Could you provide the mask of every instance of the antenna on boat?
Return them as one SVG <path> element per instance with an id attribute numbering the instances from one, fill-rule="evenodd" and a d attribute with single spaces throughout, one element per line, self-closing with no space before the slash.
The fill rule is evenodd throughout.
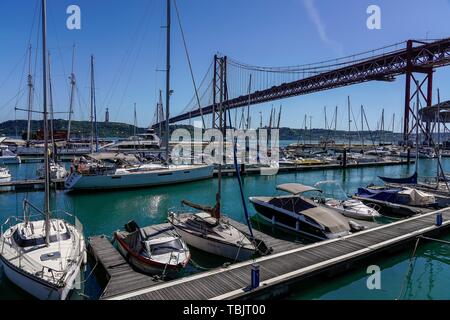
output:
<path id="1" fill-rule="evenodd" d="M 45 168 L 44 172 L 45 178 L 45 189 L 44 204 L 45 226 L 45 237 L 46 245 L 48 246 L 50 242 L 49 236 L 50 232 L 50 185 L 49 166 L 48 143 L 48 128 L 47 105 L 47 53 L 46 34 L 47 30 L 46 7 L 46 0 L 42 0 L 42 32 L 43 36 L 42 41 L 42 51 L 43 73 L 43 116 L 44 138 L 44 164 Z"/>

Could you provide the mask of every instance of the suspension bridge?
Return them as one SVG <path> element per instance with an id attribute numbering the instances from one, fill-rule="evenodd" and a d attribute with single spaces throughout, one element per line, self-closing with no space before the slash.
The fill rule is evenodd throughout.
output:
<path id="1" fill-rule="evenodd" d="M 196 91 L 196 93 L 179 115 L 169 117 L 169 123 L 175 123 L 212 114 L 217 110 L 217 105 L 221 102 L 229 109 L 238 108 L 321 91 L 373 81 L 394 81 L 398 75 L 405 75 L 404 136 L 405 142 L 417 124 L 424 131 L 429 131 L 418 122 L 409 121 L 418 119 L 412 106 L 417 94 L 424 101 L 423 106 L 431 106 L 433 93 L 433 74 L 436 68 L 444 67 L 450 64 L 450 38 L 437 40 L 410 40 L 392 45 L 342 58 L 311 64 L 287 67 L 264 67 L 248 65 L 227 57 L 216 55 Z M 219 98 L 220 82 L 224 83 L 228 94 Z M 154 127 L 165 125 L 165 120 L 154 124 Z"/>

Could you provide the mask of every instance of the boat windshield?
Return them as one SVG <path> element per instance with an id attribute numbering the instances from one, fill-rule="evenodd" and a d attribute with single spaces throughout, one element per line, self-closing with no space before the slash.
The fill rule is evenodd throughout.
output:
<path id="1" fill-rule="evenodd" d="M 315 184 L 314 187 L 321 190 L 323 194 L 324 197 L 329 198 L 340 200 L 344 201 L 350 199 L 341 186 L 338 182 L 329 180 L 331 181 L 321 181 Z"/>
<path id="2" fill-rule="evenodd" d="M 181 240 L 177 238 L 173 240 L 165 242 L 150 245 L 150 253 L 153 255 L 158 255 L 168 253 L 175 251 L 181 251 L 184 249 Z"/>

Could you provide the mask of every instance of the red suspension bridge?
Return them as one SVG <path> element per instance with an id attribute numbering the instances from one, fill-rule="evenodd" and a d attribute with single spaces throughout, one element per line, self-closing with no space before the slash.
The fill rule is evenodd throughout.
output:
<path id="1" fill-rule="evenodd" d="M 251 66 L 223 56 L 215 56 L 195 95 L 179 115 L 170 117 L 169 123 L 175 123 L 201 116 L 203 120 L 207 114 L 214 114 L 220 99 L 218 98 L 220 89 L 225 84 L 227 94 L 223 104 L 227 109 L 231 109 L 273 101 L 370 81 L 394 81 L 397 76 L 406 74 L 405 89 L 404 120 L 404 137 L 406 141 L 417 124 L 424 132 L 429 133 L 429 123 L 424 128 L 413 111 L 412 105 L 419 95 L 420 100 L 425 102 L 421 106 L 431 106 L 433 94 L 433 73 L 435 69 L 446 66 L 450 64 L 450 38 L 440 40 L 426 41 L 409 40 L 401 43 L 343 58 L 306 65 L 278 68 Z M 164 121 L 153 126 L 164 125 Z"/>

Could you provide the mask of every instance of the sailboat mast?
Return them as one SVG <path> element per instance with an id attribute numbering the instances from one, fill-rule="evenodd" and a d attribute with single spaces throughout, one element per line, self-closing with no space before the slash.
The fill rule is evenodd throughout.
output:
<path id="1" fill-rule="evenodd" d="M 32 49 L 31 44 L 29 47 L 29 63 L 28 84 L 28 89 L 29 87 L 28 96 L 28 109 L 27 130 L 27 139 L 26 141 L 28 145 L 30 143 L 31 135 L 31 128 L 33 101 L 33 92 L 34 90 L 33 85 L 33 81 L 31 61 Z"/>
<path id="2" fill-rule="evenodd" d="M 363 122 L 364 118 L 363 119 L 364 108 L 362 104 L 361 106 L 361 112 L 359 113 L 361 113 L 360 117 L 361 115 L 361 135 L 362 149 L 364 153 L 364 120 Z"/>
<path id="3" fill-rule="evenodd" d="M 74 71 L 75 48 L 75 45 L 73 46 L 72 57 L 72 66 L 70 79 L 71 89 L 69 105 L 69 115 L 68 122 L 67 137 L 67 141 L 70 141 L 71 130 L 71 126 L 73 111 L 74 96 L 75 92 L 75 87 L 76 83 Z"/>
<path id="4" fill-rule="evenodd" d="M 348 96 L 348 134 L 349 140 L 348 142 L 350 143 L 348 145 L 350 150 L 351 147 L 351 133 L 350 135 L 351 129 L 351 117 L 350 112 L 351 114 L 350 96 Z"/>
<path id="5" fill-rule="evenodd" d="M 418 173 L 419 152 L 419 126 L 420 122 L 419 115 L 419 107 L 420 99 L 419 94 L 420 90 L 420 86 L 418 81 L 416 81 L 417 91 L 416 97 L 417 95 L 416 104 L 416 117 L 417 121 L 416 126 L 416 161 L 415 165 L 416 173 Z"/>
<path id="6" fill-rule="evenodd" d="M 134 103 L 134 128 L 133 135 L 136 136 L 137 134 L 137 118 L 136 107 L 136 103 Z"/>
<path id="7" fill-rule="evenodd" d="M 167 14 L 166 37 L 166 110 L 165 133 L 166 137 L 165 141 L 166 157 L 166 161 L 170 160 L 169 159 L 169 129 L 170 107 L 170 63 L 171 61 L 170 55 L 171 27 L 171 0 L 167 0 Z"/>
<path id="8" fill-rule="evenodd" d="M 48 54 L 48 78 L 49 96 L 48 101 L 49 99 L 50 119 L 50 137 L 52 148 L 52 153 L 53 159 L 56 163 L 56 147 L 54 137 L 54 119 L 53 92 L 52 84 L 51 71 L 51 55 L 49 51 Z"/>
<path id="9" fill-rule="evenodd" d="M 44 146 L 45 186 L 44 206 L 45 224 L 45 236 L 46 244 L 49 245 L 50 241 L 49 237 L 50 231 L 50 185 L 49 166 L 48 143 L 48 133 L 47 100 L 47 51 L 46 36 L 47 30 L 46 7 L 46 0 L 42 0 L 42 31 L 43 35 L 42 44 L 42 51 L 43 73 L 43 116 L 44 138 Z"/>
<path id="10" fill-rule="evenodd" d="M 91 55 L 90 64 L 91 81 L 90 92 L 90 113 L 91 133 L 91 141 L 90 145 L 91 153 L 93 153 L 94 149 L 93 150 L 94 140 L 94 112 L 93 107 L 94 109 L 93 96 L 93 90 L 94 92 L 93 85 L 93 55 Z"/>

